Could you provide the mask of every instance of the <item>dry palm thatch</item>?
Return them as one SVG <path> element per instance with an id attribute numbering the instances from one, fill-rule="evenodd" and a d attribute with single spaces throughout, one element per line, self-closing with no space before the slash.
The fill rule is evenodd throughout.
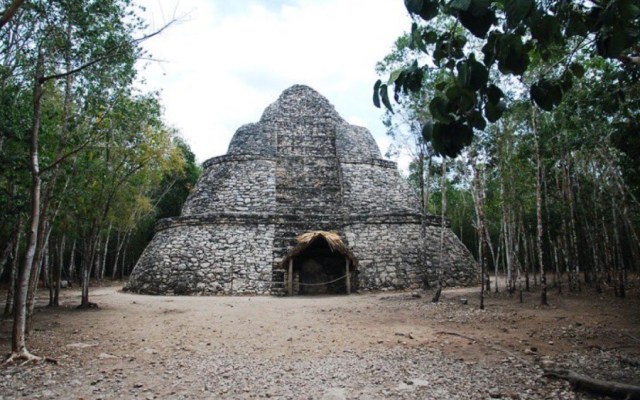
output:
<path id="1" fill-rule="evenodd" d="M 302 234 L 296 237 L 297 244 L 286 256 L 283 260 L 283 264 L 286 264 L 290 258 L 297 256 L 306 250 L 312 243 L 321 238 L 325 240 L 329 246 L 332 252 L 337 252 L 345 256 L 350 259 L 352 265 L 357 265 L 357 261 L 355 257 L 346 246 L 337 232 L 333 231 L 311 231 Z"/>

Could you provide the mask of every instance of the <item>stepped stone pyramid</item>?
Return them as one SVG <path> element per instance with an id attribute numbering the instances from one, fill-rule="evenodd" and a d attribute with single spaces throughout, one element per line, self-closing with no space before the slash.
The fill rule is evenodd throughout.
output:
<path id="1" fill-rule="evenodd" d="M 155 235 L 133 270 L 125 290 L 150 294 L 297 294 L 348 293 L 352 291 L 417 288 L 436 281 L 436 267 L 440 259 L 440 219 L 421 213 L 418 198 L 398 172 L 396 163 L 382 159 L 378 146 L 368 129 L 348 124 L 324 97 L 307 86 L 295 85 L 282 93 L 276 102 L 267 107 L 259 122 L 245 125 L 237 130 L 225 155 L 205 161 L 203 174 L 183 207 L 181 216 L 158 221 Z M 469 252 L 450 229 L 444 231 L 443 280 L 447 286 L 477 284 L 479 276 L 476 264 Z M 319 234 L 302 246 L 295 240 L 298 235 L 316 231 L 333 232 L 334 236 Z M 326 237 L 335 237 L 339 244 L 327 242 Z"/>

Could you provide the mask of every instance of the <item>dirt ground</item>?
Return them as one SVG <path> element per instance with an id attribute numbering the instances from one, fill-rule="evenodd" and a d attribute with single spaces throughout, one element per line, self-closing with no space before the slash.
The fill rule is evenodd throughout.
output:
<path id="1" fill-rule="evenodd" d="M 91 299 L 99 304 L 99 310 L 75 310 L 80 298 L 79 289 L 64 289 L 61 309 L 39 308 L 28 347 L 33 353 L 57 359 L 59 364 L 45 363 L 23 365 L 0 364 L 0 399 L 19 398 L 101 399 L 124 398 L 161 399 L 212 398 L 351 399 L 589 399 L 594 397 L 573 391 L 567 382 L 543 377 L 543 368 L 567 368 L 592 377 L 640 385 L 640 290 L 632 287 L 626 299 L 617 299 L 610 293 L 599 296 L 588 289 L 579 294 L 550 294 L 550 307 L 539 307 L 539 293 L 524 293 L 524 304 L 506 294 L 491 294 L 485 299 L 486 310 L 479 310 L 478 288 L 445 290 L 440 304 L 430 303 L 431 293 L 384 293 L 313 297 L 162 297 L 121 293 L 119 285 L 92 289 Z M 9 354 L 11 321 L 0 322 L 0 353 Z"/>

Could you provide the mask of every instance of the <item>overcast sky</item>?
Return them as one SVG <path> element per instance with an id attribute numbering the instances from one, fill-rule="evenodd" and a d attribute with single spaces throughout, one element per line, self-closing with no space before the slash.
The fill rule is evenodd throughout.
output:
<path id="1" fill-rule="evenodd" d="M 146 16 L 152 30 L 177 15 L 183 20 L 143 45 L 154 58 L 163 61 L 149 63 L 141 74 L 147 81 L 146 90 L 160 90 L 167 122 L 178 129 L 190 145 L 200 162 L 225 153 L 233 133 L 243 124 L 258 121 L 264 109 L 277 98 L 282 91 L 294 84 L 305 84 L 323 94 L 349 123 L 367 127 L 373 133 L 384 154 L 388 144 L 381 121 L 382 111 L 372 105 L 372 88 L 377 77 L 374 70 L 375 64 L 389 52 L 396 38 L 411 25 L 403 0 L 137 0 L 147 8 Z"/>

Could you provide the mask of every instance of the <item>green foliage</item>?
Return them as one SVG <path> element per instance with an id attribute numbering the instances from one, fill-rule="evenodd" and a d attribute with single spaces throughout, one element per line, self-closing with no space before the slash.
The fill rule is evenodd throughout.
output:
<path id="1" fill-rule="evenodd" d="M 581 79 L 590 69 L 590 60 L 605 59 L 624 73 L 621 79 L 633 84 L 640 75 L 640 63 L 638 59 L 640 32 L 640 8 L 634 0 L 613 0 L 609 2 L 510 0 L 405 0 L 406 8 L 414 18 L 408 46 L 419 54 L 391 73 L 387 85 L 379 81 L 374 87 L 374 104 L 378 107 L 385 106 L 389 111 L 393 110 L 387 91 L 393 85 L 396 103 L 400 93 L 417 93 L 424 89 L 424 77 L 434 65 L 443 70 L 446 76 L 436 88 L 428 109 L 434 121 L 433 128 L 424 129 L 435 150 L 442 155 L 455 157 L 470 143 L 469 132 L 485 129 L 487 124 L 499 121 L 511 100 L 502 94 L 509 76 L 515 77 L 529 88 L 528 98 L 544 111 L 551 111 L 558 107 L 574 85 L 576 79 Z M 433 61 L 420 64 L 421 54 Z M 515 98 L 521 98 L 524 90 L 515 90 Z"/>
<path id="2" fill-rule="evenodd" d="M 43 88 L 38 154 L 42 187 L 42 212 L 53 226 L 52 244 L 63 238 L 78 240 L 78 253 L 87 258 L 112 224 L 112 236 L 135 236 L 138 223 L 146 235 L 158 216 L 176 215 L 200 171 L 189 148 L 162 119 L 162 109 L 157 93 L 141 94 L 133 87 L 136 76 L 135 63 L 143 53 L 139 43 L 148 33 L 134 3 L 128 0 L 70 0 L 52 1 L 37 0 L 26 2 L 11 21 L 0 30 L 0 174 L 0 242 L 4 243 L 8 228 L 21 216 L 28 215 L 30 207 L 29 143 L 33 119 L 33 92 L 36 60 L 41 55 L 44 69 L 38 79 Z M 7 3 L 0 0 L 0 10 Z"/>

